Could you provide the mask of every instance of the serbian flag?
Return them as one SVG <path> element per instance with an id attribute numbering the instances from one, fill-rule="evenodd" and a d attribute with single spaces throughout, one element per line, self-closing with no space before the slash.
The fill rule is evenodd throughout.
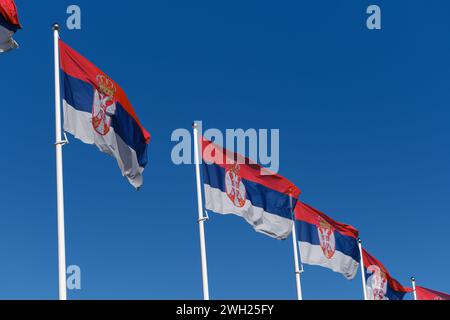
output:
<path id="1" fill-rule="evenodd" d="M 17 30 L 22 28 L 19 21 L 17 9 L 15 4 L 13 0 L 0 0 L 0 53 L 7 52 L 18 48 L 18 44 L 12 37 Z"/>
<path id="2" fill-rule="evenodd" d="M 363 249 L 363 259 L 366 283 L 366 292 L 369 300 L 403 300 L 406 293 L 414 291 L 412 289 L 404 287 L 396 280 L 392 278 L 386 268 L 375 258 Z"/>
<path id="3" fill-rule="evenodd" d="M 284 177 L 270 172 L 266 169 L 239 154 L 233 153 L 205 139 L 201 139 L 202 147 L 203 171 L 205 199 L 205 206 L 207 210 L 224 215 L 233 214 L 244 218 L 256 231 L 276 239 L 284 240 L 291 234 L 293 226 L 293 210 L 301 191 Z"/>
<path id="4" fill-rule="evenodd" d="M 110 155 L 116 159 L 122 173 L 135 188 L 139 189 L 144 184 L 142 175 L 147 162 L 147 152 L 150 135 L 140 123 L 126 95 L 119 85 L 94 65 L 63 42 L 59 41 L 63 86 L 64 130 L 72 134 L 86 144 L 92 144 L 97 146 L 99 150 Z"/>
<path id="5" fill-rule="evenodd" d="M 419 300 L 450 300 L 450 295 L 445 293 L 440 292 L 425 288 L 418 286 L 416 286 L 416 292 L 418 301 Z"/>
<path id="6" fill-rule="evenodd" d="M 295 208 L 295 222 L 301 258 L 302 263 L 310 265 L 325 267 L 343 275 L 346 278 L 350 280 L 356 276 L 360 260 L 360 255 L 358 243 L 359 232 L 354 227 L 335 221 L 323 213 L 312 207 L 299 201 Z"/>

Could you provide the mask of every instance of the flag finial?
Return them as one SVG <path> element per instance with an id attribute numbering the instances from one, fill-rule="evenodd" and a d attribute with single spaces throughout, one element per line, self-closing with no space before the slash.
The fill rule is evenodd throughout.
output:
<path id="1" fill-rule="evenodd" d="M 60 27 L 58 23 L 54 23 L 52 26 L 52 30 L 55 31 L 59 31 L 60 29 Z"/>

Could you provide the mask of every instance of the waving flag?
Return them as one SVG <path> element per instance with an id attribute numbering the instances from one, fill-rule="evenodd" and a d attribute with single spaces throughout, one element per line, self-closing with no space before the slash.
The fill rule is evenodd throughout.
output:
<path id="1" fill-rule="evenodd" d="M 233 153 L 214 144 L 208 140 L 202 139 L 202 150 L 204 181 L 205 203 L 206 209 L 219 214 L 233 214 L 244 218 L 256 231 L 277 239 L 284 240 L 290 235 L 293 225 L 293 209 L 300 194 L 300 190 L 289 181 L 280 175 L 272 174 L 262 167 L 238 154 Z"/>
<path id="2" fill-rule="evenodd" d="M 18 17 L 17 9 L 15 4 L 13 0 L 0 0 L 0 53 L 10 51 L 19 47 L 16 41 L 14 41 L 12 37 L 17 30 L 21 28 Z"/>
<path id="3" fill-rule="evenodd" d="M 445 293 L 440 292 L 418 286 L 416 286 L 416 292 L 418 301 L 419 300 L 450 300 L 450 295 Z"/>
<path id="4" fill-rule="evenodd" d="M 59 42 L 63 84 L 64 130 L 70 133 L 85 143 L 96 145 L 99 149 L 115 158 L 123 174 L 135 188 L 140 188 L 143 183 L 142 174 L 147 163 L 147 151 L 150 135 L 140 123 L 127 97 L 118 84 L 90 62 L 61 41 Z"/>
<path id="5" fill-rule="evenodd" d="M 363 258 L 366 282 L 366 291 L 369 300 L 403 300 L 406 293 L 414 291 L 412 289 L 403 287 L 399 282 L 392 278 L 386 268 L 375 258 L 363 249 Z"/>
<path id="6" fill-rule="evenodd" d="M 354 278 L 357 274 L 360 258 L 358 243 L 357 241 L 359 233 L 354 227 L 344 224 L 335 221 L 321 212 L 306 204 L 299 201 L 296 206 L 295 211 L 295 221 L 302 263 L 312 265 L 325 267 L 343 275 L 349 280 Z"/>

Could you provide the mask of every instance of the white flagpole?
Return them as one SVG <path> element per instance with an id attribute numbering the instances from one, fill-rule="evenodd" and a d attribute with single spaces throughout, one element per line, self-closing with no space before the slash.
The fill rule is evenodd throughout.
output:
<path id="1" fill-rule="evenodd" d="M 360 254 L 361 259 L 360 261 L 361 273 L 362 281 L 364 296 L 364 300 L 368 300 L 367 294 L 366 281 L 364 267 L 363 259 L 362 240 L 360 239 L 358 239 L 358 243 Z"/>
<path id="2" fill-rule="evenodd" d="M 290 204 L 292 212 L 293 221 L 292 238 L 293 243 L 294 259 L 295 275 L 296 279 L 297 299 L 300 301 L 304 300 L 303 299 L 301 281 L 301 274 L 299 258 L 298 243 L 296 232 L 295 221 L 295 217 L 294 210 L 292 202 L 292 193 L 290 196 Z"/>
<path id="3" fill-rule="evenodd" d="M 418 300 L 416 288 L 416 282 L 415 277 L 411 277 L 412 286 L 413 288 L 414 300 L 416 301 Z"/>
<path id="4" fill-rule="evenodd" d="M 207 265 L 206 248 L 205 234 L 204 227 L 204 222 L 208 220 L 208 218 L 204 216 L 203 207 L 201 188 L 200 165 L 199 145 L 198 132 L 198 124 L 195 123 L 193 124 L 194 140 L 195 166 L 196 170 L 196 184 L 197 188 L 198 208 L 198 219 L 200 239 L 201 261 L 202 270 L 202 274 L 203 292 L 204 300 L 210 300 L 209 294 L 208 273 Z"/>
<path id="5" fill-rule="evenodd" d="M 296 231 L 295 225 L 295 221 L 294 221 L 292 233 L 293 246 L 294 254 L 295 274 L 296 278 L 297 298 L 300 302 L 301 301 L 303 300 L 301 283 L 301 273 L 299 260 L 298 245 Z"/>
<path id="6" fill-rule="evenodd" d="M 63 165 L 62 148 L 67 142 L 62 140 L 61 117 L 60 77 L 59 46 L 59 25 L 55 23 L 52 28 L 54 36 L 54 61 L 55 83 L 55 126 L 56 140 L 55 144 L 56 148 L 56 163 L 57 185 L 57 214 L 58 236 L 58 262 L 59 284 L 59 300 L 67 300 L 66 273 L 65 239 L 64 205 L 63 176 Z"/>

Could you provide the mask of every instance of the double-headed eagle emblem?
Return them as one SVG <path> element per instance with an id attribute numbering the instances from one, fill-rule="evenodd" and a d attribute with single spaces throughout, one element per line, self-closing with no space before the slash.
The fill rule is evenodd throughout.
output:
<path id="1" fill-rule="evenodd" d="M 107 77 L 103 75 L 98 75 L 96 78 L 97 84 L 97 88 L 94 94 L 94 99 L 92 111 L 92 124 L 95 131 L 99 134 L 103 136 L 107 135 L 110 131 L 112 118 L 116 111 L 116 107 L 115 96 L 117 90 L 115 85 L 113 81 Z"/>

